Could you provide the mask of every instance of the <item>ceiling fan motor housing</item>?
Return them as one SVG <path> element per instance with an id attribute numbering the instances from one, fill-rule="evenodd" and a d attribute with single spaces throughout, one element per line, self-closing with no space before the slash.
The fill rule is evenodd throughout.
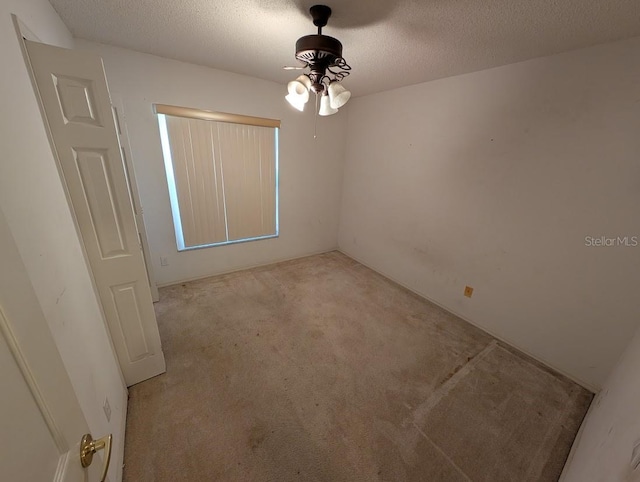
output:
<path id="1" fill-rule="evenodd" d="M 310 76 L 312 83 L 312 87 L 315 92 L 323 91 L 321 80 L 325 73 L 327 68 L 336 65 L 336 60 L 342 58 L 342 46 L 341 42 L 332 37 L 319 34 L 317 35 L 308 35 L 300 38 L 296 43 L 296 59 L 307 64 L 310 69 Z"/>
<path id="2" fill-rule="evenodd" d="M 305 62 L 309 62 L 315 59 L 321 60 L 325 58 L 330 58 L 332 62 L 342 57 L 342 51 L 343 47 L 340 41 L 332 37 L 320 34 L 303 36 L 296 41 L 296 58 L 301 61 Z"/>
<path id="3" fill-rule="evenodd" d="M 322 34 L 322 28 L 327 25 L 328 20 L 332 13 L 330 7 L 323 5 L 313 5 L 310 10 L 314 25 L 318 28 L 317 34 L 303 36 L 297 40 L 295 58 L 309 68 L 309 73 L 305 74 L 311 81 L 310 89 L 317 94 L 326 93 L 329 83 L 338 82 L 349 74 L 350 67 L 345 61 L 342 56 L 343 47 L 341 42 L 336 38 Z"/>

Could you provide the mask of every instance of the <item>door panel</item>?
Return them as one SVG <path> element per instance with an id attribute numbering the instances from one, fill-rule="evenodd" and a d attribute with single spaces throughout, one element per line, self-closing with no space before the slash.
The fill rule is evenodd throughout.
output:
<path id="1" fill-rule="evenodd" d="M 118 256 L 129 255 L 123 236 L 123 229 L 114 198 L 111 177 L 109 173 L 109 162 L 106 157 L 107 153 L 105 150 L 72 150 L 81 179 L 80 185 L 83 190 L 88 209 L 88 222 L 95 230 L 95 235 L 102 260 Z"/>
<path id="2" fill-rule="evenodd" d="M 149 284 L 124 164 L 101 59 L 92 53 L 62 49 L 25 40 L 40 99 L 68 196 L 77 224 L 116 352 L 128 386 L 165 372 L 165 366 Z"/>
<path id="3" fill-rule="evenodd" d="M 150 251 L 143 214 L 143 210 L 140 200 L 130 146 L 123 101 L 121 96 L 117 94 L 111 93 L 113 115 L 121 147 L 121 152 L 129 182 L 130 192 L 140 241 L 142 248 L 143 254 L 153 301 L 155 302 L 159 301 L 159 294 L 154 275 L 151 262 Z"/>
<path id="4" fill-rule="evenodd" d="M 112 291 L 115 309 L 118 317 L 125 341 L 128 355 L 130 362 L 135 362 L 149 355 L 150 351 L 147 345 L 144 331 L 143 322 L 140 311 L 140 303 L 136 283 L 128 283 L 126 284 L 112 287 Z M 127 319 L 129 322 L 122 322 Z"/>
<path id="5" fill-rule="evenodd" d="M 50 428 L 45 420 L 45 411 L 52 424 L 66 423 L 55 414 L 52 414 L 33 377 L 28 373 L 29 363 L 22 359 L 23 370 L 15 359 L 21 356 L 21 350 L 15 346 L 10 348 L 5 337 L 0 335 L 0 370 L 4 392 L 0 400 L 1 427 L 0 446 L 0 472 L 3 480 L 15 482 L 85 482 L 85 470 L 80 466 L 79 457 L 75 452 L 80 450 L 76 443 L 68 443 L 63 434 L 59 433 L 59 441 L 55 439 Z M 73 414 L 85 428 L 78 431 L 78 438 L 88 431 L 81 412 Z M 0 309 L 0 332 L 6 331 L 9 324 Z M 97 480 L 100 460 L 89 469 L 93 473 L 91 480 Z M 30 383 L 25 380 L 26 376 L 31 378 Z M 59 388 L 71 390 L 70 386 Z"/>
<path id="6" fill-rule="evenodd" d="M 91 81 L 52 74 L 52 79 L 55 86 L 62 118 L 65 123 L 74 122 L 88 124 L 101 127 L 102 125 L 97 116 L 98 112 L 95 105 L 95 101 L 92 92 L 92 88 Z"/>

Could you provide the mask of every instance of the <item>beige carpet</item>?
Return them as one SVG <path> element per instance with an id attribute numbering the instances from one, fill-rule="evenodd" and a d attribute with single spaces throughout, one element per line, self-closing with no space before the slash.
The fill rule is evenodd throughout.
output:
<path id="1" fill-rule="evenodd" d="M 156 308 L 168 368 L 165 374 L 130 388 L 124 475 L 126 482 L 163 481 L 396 481 L 557 481 L 571 444 L 592 397 L 586 390 L 536 363 L 465 322 L 400 287 L 336 251 L 331 253 L 164 288 Z"/>

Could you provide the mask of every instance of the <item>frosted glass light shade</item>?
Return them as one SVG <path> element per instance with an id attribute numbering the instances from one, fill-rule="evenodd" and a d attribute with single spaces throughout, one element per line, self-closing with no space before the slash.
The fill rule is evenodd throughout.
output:
<path id="1" fill-rule="evenodd" d="M 298 82 L 302 83 L 308 92 L 311 88 L 311 80 L 308 76 L 303 74 L 303 75 L 298 76 L 295 80 Z"/>
<path id="2" fill-rule="evenodd" d="M 309 78 L 305 75 L 301 75 L 296 79 L 288 83 L 288 90 L 289 94 L 300 96 L 304 99 L 304 102 L 308 101 L 309 95 L 309 90 L 311 86 L 311 82 Z"/>
<path id="3" fill-rule="evenodd" d="M 345 105 L 351 96 L 351 92 L 345 89 L 339 82 L 333 82 L 329 84 L 328 90 L 328 94 L 331 107 L 337 109 Z"/>
<path id="4" fill-rule="evenodd" d="M 300 111 L 303 111 L 304 109 L 305 104 L 308 99 L 308 92 L 307 95 L 307 99 L 304 99 L 304 97 L 299 95 L 293 94 L 289 93 L 291 94 L 286 95 L 285 98 L 293 107 Z"/>
<path id="5" fill-rule="evenodd" d="M 330 104 L 330 100 L 328 95 L 322 95 L 320 101 L 320 107 L 318 113 L 321 116 L 327 116 L 332 115 L 338 112 L 338 108 L 333 108 Z"/>

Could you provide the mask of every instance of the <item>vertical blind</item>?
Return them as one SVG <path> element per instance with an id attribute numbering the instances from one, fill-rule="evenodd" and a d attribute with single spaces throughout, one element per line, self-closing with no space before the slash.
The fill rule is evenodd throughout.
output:
<path id="1" fill-rule="evenodd" d="M 258 238 L 277 236 L 277 128 L 158 114 L 173 213 L 178 249 L 185 249 Z"/>

